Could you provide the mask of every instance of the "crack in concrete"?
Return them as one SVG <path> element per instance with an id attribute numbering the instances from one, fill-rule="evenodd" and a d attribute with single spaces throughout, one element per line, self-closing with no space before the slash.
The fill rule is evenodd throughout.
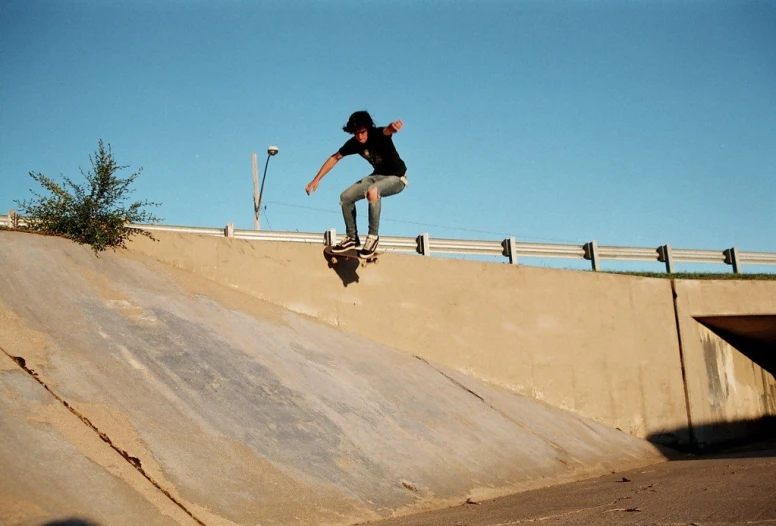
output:
<path id="1" fill-rule="evenodd" d="M 443 376 L 455 385 L 473 395 L 489 408 L 519 427 L 534 436 L 546 442 L 560 454 L 564 455 L 575 461 L 578 460 L 572 457 L 559 445 L 546 437 L 541 436 L 532 429 L 521 422 L 516 420 L 510 415 L 486 401 L 483 397 L 478 394 L 444 372 L 438 369 L 427 360 L 417 355 L 412 355 L 417 359 L 421 361 Z M 570 467 L 569 461 L 563 458 L 556 459 L 565 466 Z"/>
<path id="2" fill-rule="evenodd" d="M 131 455 L 126 451 L 114 444 L 110 437 L 96 427 L 89 419 L 74 408 L 65 400 L 51 389 L 39 376 L 35 370 L 27 366 L 26 361 L 23 357 L 10 355 L 4 348 L 0 347 L 0 350 L 10 358 L 23 370 L 34 379 L 59 402 L 93 431 L 107 444 L 120 455 L 129 463 L 148 481 L 195 521 L 202 526 L 206 526 L 206 524 L 198 518 L 170 493 L 157 482 L 142 468 L 142 464 L 140 459 Z"/>
<path id="3" fill-rule="evenodd" d="M 446 378 L 454 384 L 473 395 L 493 410 L 498 411 L 498 410 L 486 402 L 484 398 L 479 395 L 475 392 L 465 386 L 461 383 L 438 369 L 432 365 L 425 359 L 419 356 L 414 355 L 415 358 L 423 362 L 433 369 Z"/>
<path id="4" fill-rule="evenodd" d="M 489 403 L 481 396 L 447 374 L 433 366 L 432 364 L 425 359 L 416 355 L 412 355 L 417 359 L 421 361 L 455 385 L 471 394 L 480 400 L 484 404 L 492 410 L 498 413 L 505 418 L 511 421 L 522 428 L 534 433 L 519 422 L 515 421 L 511 417 Z"/>

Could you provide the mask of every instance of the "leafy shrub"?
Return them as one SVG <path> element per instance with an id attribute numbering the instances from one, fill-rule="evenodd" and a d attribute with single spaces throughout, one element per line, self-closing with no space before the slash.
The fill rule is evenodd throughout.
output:
<path id="1" fill-rule="evenodd" d="M 33 199 L 16 202 L 25 218 L 28 230 L 65 237 L 82 244 L 87 244 L 97 253 L 108 248 L 125 247 L 125 241 L 132 236 L 139 234 L 153 239 L 151 233 L 142 229 L 129 227 L 128 223 L 156 223 L 161 220 L 144 209 L 149 206 L 159 206 L 159 202 L 135 201 L 128 205 L 124 205 L 133 191 L 130 186 L 141 173 L 142 168 L 125 179 L 118 177 L 117 172 L 128 167 L 118 165 L 108 144 L 106 149 L 101 139 L 95 155 L 90 157 L 93 171 L 85 174 L 81 171 L 87 182 L 78 184 L 63 174 L 61 184 L 37 171 L 28 174 L 48 192 L 44 195 L 32 191 Z"/>

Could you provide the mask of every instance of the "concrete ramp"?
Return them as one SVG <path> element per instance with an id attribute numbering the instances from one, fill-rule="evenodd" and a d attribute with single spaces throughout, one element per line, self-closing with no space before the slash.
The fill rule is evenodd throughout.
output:
<path id="1" fill-rule="evenodd" d="M 77 518 L 112 524 L 162 523 L 243 524 L 350 524 L 553 484 L 660 461 L 663 457 L 646 441 L 360 338 L 139 255 L 109 252 L 96 257 L 89 249 L 61 239 L 0 231 L 0 473 L 0 523 Z"/>

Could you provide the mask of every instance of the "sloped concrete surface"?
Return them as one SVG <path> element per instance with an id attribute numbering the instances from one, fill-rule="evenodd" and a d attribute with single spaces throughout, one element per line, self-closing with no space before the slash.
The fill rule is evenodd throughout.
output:
<path id="1" fill-rule="evenodd" d="M 749 445 L 745 448 L 701 457 L 686 455 L 679 460 L 576 482 L 511 495 L 488 501 L 472 502 L 455 507 L 370 523 L 376 526 L 512 526 L 530 524 L 577 526 L 620 525 L 776 525 L 776 479 L 773 475 L 776 468 L 776 441 L 766 441 Z"/>
<path id="2" fill-rule="evenodd" d="M 0 345 L 5 355 L 0 377 L 3 453 L 0 457 L 0 471 L 8 475 L 0 486 L 3 502 L 12 501 L 40 481 L 34 495 L 42 503 L 35 518 L 62 519 L 74 513 L 53 483 L 86 491 L 90 485 L 109 495 L 128 494 L 119 506 L 131 522 L 145 522 L 146 514 L 156 513 L 165 520 L 211 524 L 348 524 L 464 502 L 468 498 L 486 498 L 657 462 L 663 458 L 648 442 L 360 338 L 138 255 L 107 253 L 97 257 L 88 249 L 60 239 L 0 231 Z M 92 446 L 36 422 L 42 407 L 56 407 L 100 442 Z M 81 498 L 87 516 L 108 521 L 111 511 Z M 1 506 L 0 521 L 28 520 L 24 513 Z M 97 446 L 105 450 L 105 459 L 92 455 Z M 86 457 L 90 470 L 77 469 Z M 53 459 L 40 453 L 59 450 Z"/>
<path id="3" fill-rule="evenodd" d="M 52 518 L 89 521 L 118 525 L 151 524 L 197 524 L 194 520 L 156 488 L 95 433 L 4 354 L 0 357 L 0 508 L 0 524 L 41 524 Z"/>

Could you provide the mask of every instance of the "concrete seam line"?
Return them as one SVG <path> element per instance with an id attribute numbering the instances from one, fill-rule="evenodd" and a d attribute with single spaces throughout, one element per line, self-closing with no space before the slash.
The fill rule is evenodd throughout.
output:
<path id="1" fill-rule="evenodd" d="M 425 359 L 416 355 L 414 355 L 415 358 L 423 362 L 440 374 L 446 378 L 451 382 L 460 388 L 468 392 L 493 409 L 497 410 L 485 401 L 484 398 L 479 395 L 456 380 L 452 378 L 432 365 Z"/>
<path id="2" fill-rule="evenodd" d="M 677 302 L 678 294 L 676 290 L 676 284 L 675 279 L 670 279 L 671 289 L 676 328 L 679 357 L 685 401 L 689 440 L 691 444 L 697 447 L 692 417 L 690 400 L 685 367 L 685 361 L 683 345 L 679 312 L 679 307 Z"/>
<path id="3" fill-rule="evenodd" d="M 145 471 L 142 467 L 140 459 L 130 455 L 124 450 L 120 448 L 104 433 L 99 430 L 89 419 L 74 408 L 65 400 L 51 389 L 46 383 L 41 380 L 37 373 L 32 368 L 28 367 L 24 358 L 19 356 L 14 356 L 9 353 L 1 346 L 0 350 L 16 363 L 19 367 L 32 377 L 36 381 L 59 402 L 75 416 L 83 422 L 88 427 L 98 435 L 101 440 L 107 444 L 123 458 L 154 486 L 166 496 L 176 505 L 198 523 L 202 526 L 207 526 L 204 522 L 199 519 L 170 493 L 169 491 L 165 489 L 149 475 Z"/>
<path id="4" fill-rule="evenodd" d="M 502 410 L 490 404 L 482 397 L 472 390 L 468 388 L 461 383 L 435 367 L 425 359 L 416 355 L 412 355 L 417 359 L 423 362 L 455 385 L 471 394 L 480 400 L 483 404 L 507 420 L 511 422 L 520 428 L 525 430 L 532 435 L 539 438 L 552 446 L 556 451 L 563 451 L 563 448 L 553 441 L 546 437 L 542 437 L 536 432 L 524 423 L 517 420 Z M 568 460 L 560 458 L 558 460 L 564 465 L 569 466 Z"/>

